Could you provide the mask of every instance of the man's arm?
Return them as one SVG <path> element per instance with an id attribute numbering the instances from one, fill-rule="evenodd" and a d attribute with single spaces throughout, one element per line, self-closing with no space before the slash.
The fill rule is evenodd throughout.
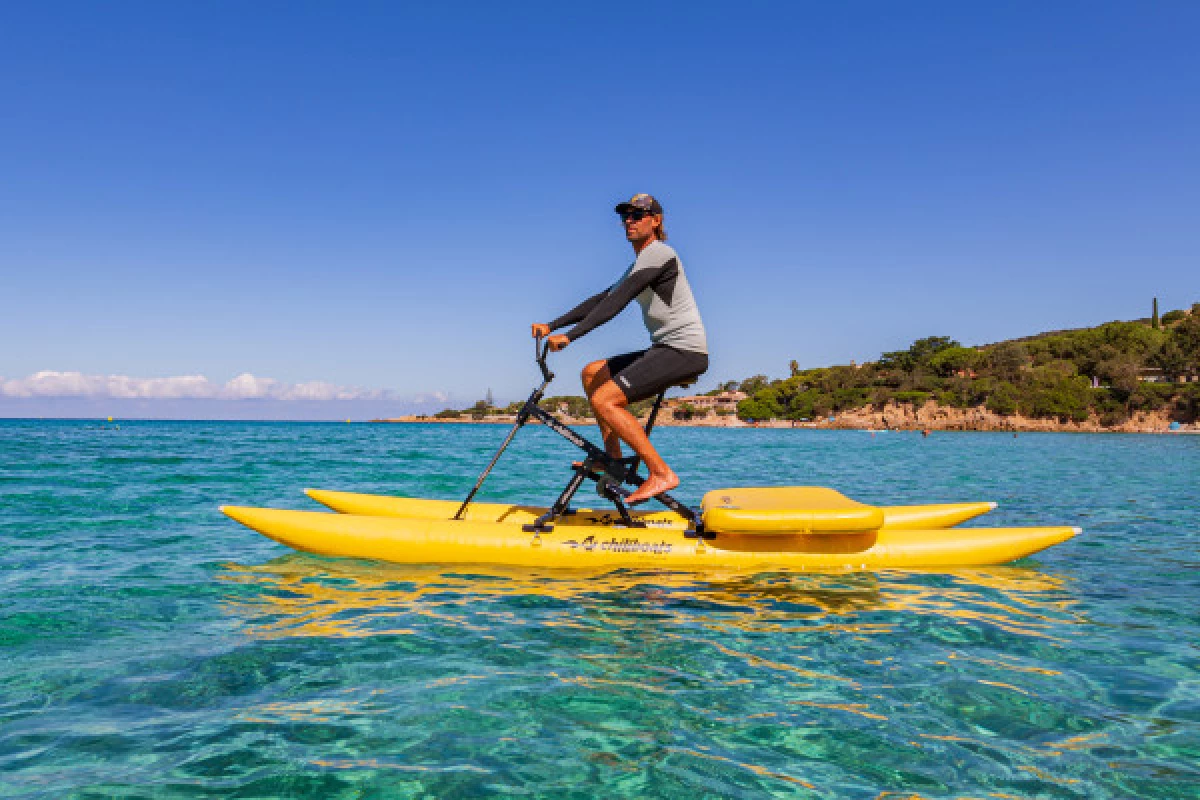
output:
<path id="1" fill-rule="evenodd" d="M 551 331 L 580 322 L 602 301 L 609 290 L 604 290 L 585 300 L 578 306 L 552 321 L 548 323 Z"/>
<path id="2" fill-rule="evenodd" d="M 589 299 L 583 306 L 597 299 L 583 318 L 566 335 L 569 340 L 573 341 L 612 319 L 643 291 L 655 282 L 667 265 L 657 267 L 637 269 L 632 272 L 620 283 L 608 291 Z"/>

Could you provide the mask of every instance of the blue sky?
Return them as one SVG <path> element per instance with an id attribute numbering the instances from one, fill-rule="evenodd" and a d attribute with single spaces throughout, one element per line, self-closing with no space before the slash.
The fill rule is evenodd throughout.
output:
<path id="1" fill-rule="evenodd" d="M 274 416 L 361 417 L 472 402 L 491 388 L 499 401 L 522 398 L 536 379 L 527 329 L 609 284 L 632 258 L 610 206 L 637 191 L 658 195 L 708 328 L 713 365 L 702 388 L 757 373 L 782 376 L 792 358 L 805 367 L 870 359 L 926 335 L 949 335 L 967 344 L 1146 315 L 1155 295 L 1164 311 L 1200 300 L 1200 164 L 1200 5 L 1192 2 L 943 2 L 562 4 L 552 3 L 48 2 L 0 7 L 0 275 L 0 415 Z M 577 369 L 591 359 L 645 346 L 646 334 L 634 308 L 558 356 L 555 392 L 578 393 Z"/>

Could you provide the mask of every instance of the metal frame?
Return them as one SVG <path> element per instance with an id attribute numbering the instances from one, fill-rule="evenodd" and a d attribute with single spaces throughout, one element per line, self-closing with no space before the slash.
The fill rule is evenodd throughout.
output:
<path id="1" fill-rule="evenodd" d="M 598 494 L 613 503 L 626 527 L 646 527 L 632 518 L 624 501 L 633 491 L 623 485 L 639 486 L 646 480 L 636 473 L 641 457 L 635 456 L 615 459 L 539 406 L 547 387 L 555 377 L 546 364 L 549 344 L 538 338 L 535 342 L 535 359 L 543 375 L 543 381 L 531 394 L 517 415 L 514 426 L 452 519 L 460 520 L 484 481 L 519 430 L 531 419 L 538 420 L 586 453 L 584 460 L 572 469 L 574 474 L 551 508 L 533 523 L 524 526 L 524 530 L 535 534 L 552 530 L 556 520 L 571 513 L 570 501 L 586 479 L 596 482 Z M 665 492 L 653 497 L 689 522 L 688 536 L 706 537 L 701 518 L 696 512 Z M 647 435 L 651 431 L 665 395 L 665 390 L 657 397 L 645 427 Z"/>

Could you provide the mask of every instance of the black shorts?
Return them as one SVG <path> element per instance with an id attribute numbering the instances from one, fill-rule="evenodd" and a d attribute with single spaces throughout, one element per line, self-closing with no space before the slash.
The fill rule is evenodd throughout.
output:
<path id="1" fill-rule="evenodd" d="M 655 345 L 647 350 L 618 355 L 607 359 L 607 365 L 613 380 L 625 395 L 629 403 L 655 396 L 666 389 L 681 383 L 691 383 L 708 369 L 709 359 L 706 353 L 680 350 L 664 345 Z"/>

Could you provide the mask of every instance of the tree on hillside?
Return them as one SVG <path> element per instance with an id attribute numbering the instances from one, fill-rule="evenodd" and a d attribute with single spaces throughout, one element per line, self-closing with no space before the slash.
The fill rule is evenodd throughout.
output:
<path id="1" fill-rule="evenodd" d="M 1103 384 L 1125 392 L 1132 392 L 1137 388 L 1140 366 L 1140 361 L 1126 357 L 1114 357 L 1114 358 L 1098 363 L 1095 370 L 1095 375 Z"/>
<path id="2" fill-rule="evenodd" d="M 1003 415 L 1011 415 L 1016 413 L 1019 409 L 1018 401 L 1019 393 L 1015 386 L 1008 382 L 999 382 L 989 395 L 986 401 L 986 408 L 993 413 Z"/>
<path id="3" fill-rule="evenodd" d="M 916 340 L 908 350 L 918 364 L 927 365 L 934 355 L 948 348 L 957 348 L 961 346 L 958 342 L 949 337 L 935 336 Z"/>
<path id="4" fill-rule="evenodd" d="M 948 337 L 940 336 L 933 336 L 916 340 L 906 351 L 896 351 L 883 353 L 880 359 L 880 366 L 908 373 L 923 367 L 928 368 L 931 360 L 937 353 L 948 348 L 957 348 L 962 346 L 958 342 Z"/>
<path id="5" fill-rule="evenodd" d="M 911 371 L 913 364 L 908 350 L 902 351 L 892 351 L 882 353 L 878 363 L 882 368 L 906 372 Z"/>
<path id="6" fill-rule="evenodd" d="M 1160 351 L 1152 360 L 1153 365 L 1162 370 L 1165 375 L 1172 376 L 1182 374 L 1187 372 L 1189 368 L 1189 360 L 1187 355 L 1174 338 L 1168 340 Z"/>
<path id="7" fill-rule="evenodd" d="M 1087 379 L 1081 376 L 1040 379 L 1036 380 L 1029 398 L 1031 415 L 1039 417 L 1057 417 L 1061 423 L 1070 420 L 1079 422 L 1087 419 L 1091 402 L 1090 387 Z"/>
<path id="8" fill-rule="evenodd" d="M 991 348 L 988 352 L 988 363 L 990 367 L 998 376 L 1004 380 L 1012 382 L 1019 379 L 1021 371 L 1029 362 L 1029 354 L 1025 346 L 1016 342 L 1004 342 Z"/>
<path id="9" fill-rule="evenodd" d="M 1156 329 L 1156 330 L 1161 328 L 1157 297 L 1153 297 L 1152 328 Z"/>
<path id="10" fill-rule="evenodd" d="M 777 397 L 771 396 L 769 391 L 762 391 L 739 402 L 737 408 L 737 416 L 744 420 L 762 420 L 780 418 L 784 416 L 784 411 L 778 404 Z"/>
<path id="11" fill-rule="evenodd" d="M 751 377 L 742 381 L 739 387 L 740 391 L 744 392 L 749 395 L 752 395 L 768 386 L 769 382 L 768 378 L 764 375 L 759 374 Z"/>
<path id="12" fill-rule="evenodd" d="M 1081 375 L 1095 376 L 1100 372 L 1099 364 L 1119 360 L 1133 360 L 1143 367 L 1161 350 L 1168 335 L 1166 331 L 1156 330 L 1140 322 L 1111 322 L 1094 328 L 1059 333 L 1034 339 L 1025 344 L 1034 363 L 1043 363 L 1056 359 L 1068 360 L 1075 364 Z"/>
<path id="13" fill-rule="evenodd" d="M 981 364 L 983 357 L 982 353 L 975 348 L 956 346 L 952 346 L 940 350 L 929 359 L 929 366 L 934 372 L 943 377 L 948 377 L 960 371 L 971 371 Z"/>
<path id="14" fill-rule="evenodd" d="M 1172 328 L 1168 335 L 1167 344 L 1173 351 L 1178 353 L 1179 366 L 1176 371 L 1179 372 L 1200 370 L 1200 312 L 1200 304 L 1192 306 L 1192 312 Z"/>

